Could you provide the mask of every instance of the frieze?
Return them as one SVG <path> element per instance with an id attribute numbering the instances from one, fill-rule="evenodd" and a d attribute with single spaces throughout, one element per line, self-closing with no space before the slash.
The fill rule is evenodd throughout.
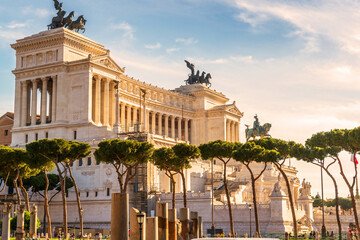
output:
<path id="1" fill-rule="evenodd" d="M 84 171 L 80 173 L 84 176 L 91 176 L 95 174 L 95 171 Z"/>

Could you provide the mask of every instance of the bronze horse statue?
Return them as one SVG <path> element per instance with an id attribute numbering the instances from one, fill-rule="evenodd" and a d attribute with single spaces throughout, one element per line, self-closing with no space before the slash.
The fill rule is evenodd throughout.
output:
<path id="1" fill-rule="evenodd" d="M 269 123 L 265 123 L 265 124 L 261 126 L 260 124 L 259 128 L 259 132 L 258 130 L 253 128 L 249 128 L 249 125 L 244 125 L 248 128 L 245 129 L 246 137 L 246 141 L 247 141 L 251 138 L 255 139 L 256 136 L 259 136 L 261 138 L 266 137 L 270 137 L 272 136 L 268 133 L 271 127 L 271 124 Z"/>
<path id="2" fill-rule="evenodd" d="M 75 15 L 74 11 L 72 11 L 65 19 L 64 17 L 62 22 L 64 27 L 68 27 L 71 22 L 72 22 L 73 18 Z"/>
<path id="3" fill-rule="evenodd" d="M 77 20 L 73 21 L 68 25 L 68 29 L 71 30 L 76 30 L 74 31 L 79 32 L 79 30 L 83 30 L 83 34 L 85 32 L 85 28 L 86 20 L 85 20 L 83 15 L 79 16 Z"/>
<path id="4" fill-rule="evenodd" d="M 58 14 L 58 16 L 52 18 L 52 23 L 48 25 L 48 29 L 54 29 L 59 27 L 63 27 L 63 20 L 66 13 L 66 11 L 60 11 Z"/>

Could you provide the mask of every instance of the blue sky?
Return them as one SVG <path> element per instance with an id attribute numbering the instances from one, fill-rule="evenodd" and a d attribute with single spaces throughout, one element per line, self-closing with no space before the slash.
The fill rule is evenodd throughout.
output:
<path id="1" fill-rule="evenodd" d="M 350 0 L 285 0 L 140 0 L 134 1 L 112 0 L 63 0 L 63 8 L 68 12 L 75 10 L 76 16 L 84 15 L 87 20 L 86 31 L 84 35 L 102 44 L 111 51 L 111 55 L 121 66 L 126 66 L 126 74 L 140 80 L 169 89 L 173 89 L 183 84 L 188 72 L 183 60 L 188 59 L 201 71 L 210 72 L 212 76 L 213 88 L 226 94 L 245 114 L 242 125 L 252 123 L 254 114 L 258 114 L 261 123 L 270 122 L 273 126 L 271 133 L 274 137 L 303 142 L 315 132 L 335 128 L 352 128 L 358 126 L 360 117 L 359 83 L 360 63 L 360 11 L 360 1 Z M 13 111 L 14 85 L 14 78 L 11 72 L 15 65 L 14 51 L 8 46 L 17 39 L 46 30 L 56 12 L 52 0 L 1 0 L 0 5 L 0 104 L 0 112 Z M 312 180 L 313 193 L 319 191 L 319 170 L 308 171 L 308 165 L 295 163 L 300 170 L 299 177 Z M 327 189 L 327 195 L 332 195 L 332 188 L 330 184 Z M 346 195 L 346 189 L 342 188 L 342 194 Z"/>

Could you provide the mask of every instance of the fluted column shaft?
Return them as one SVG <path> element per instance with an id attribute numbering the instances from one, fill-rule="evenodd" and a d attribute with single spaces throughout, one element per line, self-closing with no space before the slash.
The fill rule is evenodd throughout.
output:
<path id="1" fill-rule="evenodd" d="M 22 95 L 21 114 L 21 126 L 26 126 L 27 120 L 27 98 L 28 100 L 27 93 L 27 81 L 22 81 L 24 82 L 21 82 L 22 91 Z"/>
<path id="2" fill-rule="evenodd" d="M 137 122 L 137 114 L 138 108 L 137 107 L 133 107 L 133 124 L 136 124 Z"/>
<path id="3" fill-rule="evenodd" d="M 109 79 L 104 79 L 104 102 L 103 119 L 103 125 L 107 126 L 108 124 L 109 126 L 109 117 L 111 110 L 110 112 L 109 105 L 109 83 L 110 85 Z"/>
<path id="4" fill-rule="evenodd" d="M 101 113 L 101 79 L 98 75 L 95 79 L 96 80 L 95 95 L 95 123 L 99 125 L 100 125 Z"/>
<path id="5" fill-rule="evenodd" d="M 163 135 L 162 130 L 162 118 L 163 114 L 159 113 L 158 114 L 158 135 Z"/>
<path id="6" fill-rule="evenodd" d="M 171 138 L 175 138 L 175 117 L 173 116 L 171 116 Z"/>
<path id="7" fill-rule="evenodd" d="M 36 125 L 37 115 L 37 79 L 33 79 L 32 82 L 32 101 L 31 118 L 31 125 Z"/>
<path id="8" fill-rule="evenodd" d="M 188 136 L 189 131 L 188 126 L 188 122 L 189 120 L 188 119 L 184 119 L 184 127 L 185 135 L 184 133 L 185 137 L 184 135 L 185 139 L 183 140 L 188 141 L 189 141 L 189 134 Z"/>
<path id="9" fill-rule="evenodd" d="M 164 134 L 166 137 L 169 137 L 168 131 L 169 127 L 169 123 L 168 125 L 169 121 L 169 116 L 167 115 L 166 114 L 164 118 L 165 122 L 165 128 L 164 131 L 165 129 Z"/>
<path id="10" fill-rule="evenodd" d="M 233 142 L 234 140 L 234 125 L 233 121 L 230 121 L 230 141 Z"/>
<path id="11" fill-rule="evenodd" d="M 182 119 L 180 118 L 176 119 L 178 120 L 178 139 L 181 140 L 182 140 Z"/>
<path id="12" fill-rule="evenodd" d="M 120 124 L 123 130 L 124 130 L 125 126 L 125 103 L 122 102 L 120 105 L 121 105 L 121 119 Z"/>
<path id="13" fill-rule="evenodd" d="M 230 141 L 230 121 L 228 120 L 226 120 L 226 141 Z"/>
<path id="14" fill-rule="evenodd" d="M 235 141 L 238 142 L 239 142 L 239 123 L 236 123 L 235 128 Z"/>
<path id="15" fill-rule="evenodd" d="M 129 127 L 131 126 L 131 106 L 129 105 L 127 105 L 127 115 L 126 119 L 127 117 L 126 122 L 127 126 L 126 127 L 127 131 L 129 131 Z"/>
<path id="16" fill-rule="evenodd" d="M 47 87 L 48 79 L 46 78 L 42 78 L 42 84 L 41 101 L 41 124 L 46 124 L 47 106 Z"/>
<path id="17" fill-rule="evenodd" d="M 155 125 L 156 121 L 156 115 L 154 111 L 152 113 L 152 126 L 151 133 L 154 134 L 155 134 L 155 130 L 156 124 Z"/>

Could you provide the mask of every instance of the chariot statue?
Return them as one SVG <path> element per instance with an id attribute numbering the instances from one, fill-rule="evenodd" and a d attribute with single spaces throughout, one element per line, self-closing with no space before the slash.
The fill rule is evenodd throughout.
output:
<path id="1" fill-rule="evenodd" d="M 185 61 L 185 62 L 187 66 L 191 71 L 192 72 L 188 75 L 188 79 L 186 80 L 185 81 L 186 85 L 197 84 L 204 84 L 207 86 L 211 87 L 210 78 L 211 80 L 211 74 L 203 71 L 201 75 L 199 70 L 198 69 L 195 75 L 195 68 L 194 64 L 191 63 L 186 60 Z"/>
<path id="2" fill-rule="evenodd" d="M 53 0 L 54 2 L 54 6 L 57 11 L 57 16 L 53 17 L 52 20 L 51 24 L 48 25 L 48 29 L 53 29 L 63 27 L 67 28 L 70 30 L 74 30 L 79 33 L 79 30 L 83 30 L 84 33 L 85 31 L 85 27 L 86 21 L 83 15 L 79 16 L 77 20 L 73 21 L 73 18 L 75 15 L 74 11 L 70 12 L 65 18 L 66 12 L 63 8 L 62 9 L 63 3 L 59 3 L 59 1 L 57 0 Z"/>
<path id="3" fill-rule="evenodd" d="M 265 123 L 264 125 L 260 125 L 260 123 L 257 115 L 255 115 L 254 118 L 255 120 L 253 124 L 253 128 L 249 128 L 249 125 L 244 125 L 248 128 L 245 129 L 246 137 L 246 141 L 247 141 L 251 138 L 255 139 L 258 135 L 260 138 L 267 137 L 271 137 L 271 136 L 268 132 L 270 131 L 271 125 L 270 123 Z"/>

